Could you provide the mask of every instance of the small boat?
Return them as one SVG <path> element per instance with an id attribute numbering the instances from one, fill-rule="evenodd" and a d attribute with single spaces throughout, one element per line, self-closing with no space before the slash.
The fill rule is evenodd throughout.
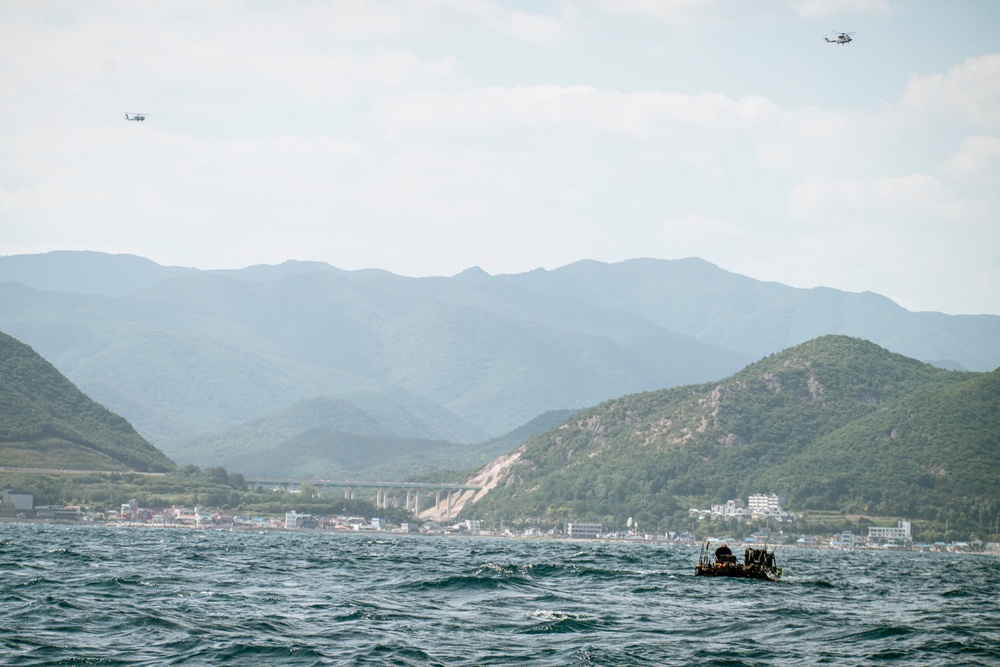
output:
<path id="1" fill-rule="evenodd" d="M 768 551 L 766 543 L 763 548 L 746 547 L 743 563 L 737 562 L 737 558 L 725 543 L 714 551 L 714 557 L 707 541 L 703 547 L 700 558 L 695 571 L 695 576 L 714 576 L 778 581 L 782 574 L 782 568 L 776 566 L 774 558 L 774 549 Z"/>

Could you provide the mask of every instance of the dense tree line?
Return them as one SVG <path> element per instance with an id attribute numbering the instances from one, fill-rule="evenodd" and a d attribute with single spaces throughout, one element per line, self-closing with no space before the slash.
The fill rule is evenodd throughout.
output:
<path id="1" fill-rule="evenodd" d="M 122 504 L 134 501 L 141 507 L 154 509 L 174 506 L 214 508 L 232 514 L 277 515 L 293 510 L 303 514 L 377 516 L 396 523 L 413 519 L 412 514 L 400 508 L 376 508 L 372 501 L 364 499 L 346 499 L 335 494 L 320 494 L 306 486 L 298 493 L 260 488 L 248 484 L 242 474 L 230 473 L 223 467 L 204 468 L 188 465 L 164 474 L 151 475 L 132 472 L 118 472 L 83 474 L 42 474 L 19 472 L 0 472 L 0 485 L 11 487 L 16 493 L 33 493 L 35 506 L 60 505 L 84 505 L 96 511 L 117 511 Z"/>

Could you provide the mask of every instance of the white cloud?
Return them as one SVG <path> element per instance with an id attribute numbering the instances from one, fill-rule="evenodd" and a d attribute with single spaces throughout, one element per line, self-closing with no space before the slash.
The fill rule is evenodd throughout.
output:
<path id="1" fill-rule="evenodd" d="M 916 75 L 911 77 L 903 94 L 903 105 L 905 109 L 920 113 L 943 113 L 991 128 L 1000 128 L 1000 52 L 967 59 L 944 74 Z"/>
<path id="2" fill-rule="evenodd" d="M 591 0 L 594 6 L 605 12 L 621 14 L 631 14 L 652 17 L 660 20 L 673 21 L 679 21 L 695 19 L 704 15 L 719 4 L 716 0 Z"/>
<path id="3" fill-rule="evenodd" d="M 787 212 L 790 219 L 819 222 L 841 221 L 848 220 L 860 214 L 879 217 L 885 222 L 904 220 L 915 225 L 919 220 L 934 219 L 952 220 L 975 214 L 976 207 L 958 197 L 952 189 L 932 175 L 915 173 L 903 176 L 878 176 L 874 180 L 854 179 L 834 179 L 823 177 L 811 177 L 793 186 L 788 193 Z"/>
<path id="4" fill-rule="evenodd" d="M 321 16 L 326 13 L 325 22 L 335 25 L 347 18 L 347 25 L 351 26 L 350 36 L 356 39 L 368 39 L 396 34 L 443 34 L 465 30 L 468 22 L 520 41 L 548 44 L 558 43 L 570 34 L 571 28 L 565 17 L 574 13 L 567 8 L 556 15 L 509 10 L 504 3 L 487 0 L 387 0 L 380 2 L 317 3 L 319 8 L 313 11 Z M 372 27 L 384 22 L 389 27 L 384 34 L 372 33 Z"/>
<path id="5" fill-rule="evenodd" d="M 820 177 L 813 176 L 792 186 L 788 192 L 787 213 L 790 219 L 803 221 L 816 220 L 826 221 L 848 217 L 870 210 L 875 204 L 875 198 L 870 185 L 857 180 Z"/>
<path id="6" fill-rule="evenodd" d="M 1000 166 L 1000 137 L 981 135 L 963 138 L 959 150 L 948 158 L 941 167 L 944 172 L 958 178 L 980 178 L 995 177 Z"/>
<path id="7" fill-rule="evenodd" d="M 890 214 L 902 217 L 932 216 L 940 219 L 953 220 L 970 213 L 971 207 L 965 202 L 961 201 L 951 189 L 934 176 L 917 173 L 899 177 L 881 176 L 874 185 L 873 190 L 881 205 Z"/>
<path id="8" fill-rule="evenodd" d="M 746 17 L 752 15 L 772 17 L 788 11 L 805 18 L 829 17 L 840 15 L 882 16 L 891 12 L 893 8 L 892 0 L 778 0 L 770 2 L 759 0 L 752 2 L 736 2 L 720 0 L 592 0 L 591 4 L 603 11 L 614 14 L 629 14 L 651 18 L 672 23 L 695 23 L 735 16 Z"/>
<path id="9" fill-rule="evenodd" d="M 781 110 L 764 98 L 750 95 L 736 100 L 714 93 L 688 94 L 655 91 L 621 92 L 580 85 L 568 86 L 539 85 L 535 86 L 477 88 L 454 92 L 389 93 L 379 96 L 372 107 L 371 118 L 393 136 L 414 132 L 463 129 L 516 128 L 596 131 L 619 135 L 641 136 L 691 128 L 710 130 L 747 128 L 781 119 Z"/>
<path id="10" fill-rule="evenodd" d="M 344 14 L 362 13 L 365 25 L 377 23 L 370 15 L 373 9 L 346 10 L 366 3 L 336 3 L 309 5 L 292 14 L 211 10 L 213 3 L 199 4 L 190 17 L 179 16 L 173 5 L 152 5 L 160 10 L 131 9 L 108 17 L 75 12 L 69 4 L 61 21 L 46 22 L 43 14 L 25 19 L 26 24 L 0 22 L 0 78 L 12 99 L 36 100 L 39 94 L 76 94 L 120 95 L 127 88 L 135 100 L 157 100 L 175 107 L 178 98 L 199 109 L 206 100 L 222 100 L 231 110 L 244 112 L 250 103 L 276 104 L 285 100 L 342 102 L 367 89 L 411 89 L 447 81 L 458 74 L 458 64 L 452 55 L 424 60 L 406 48 L 364 46 L 338 36 Z"/>
<path id="11" fill-rule="evenodd" d="M 892 11 L 892 3 L 888 0 L 787 0 L 788 3 L 798 15 L 809 18 L 835 16 L 845 14 L 854 14 L 872 16 L 878 16 L 886 14 Z"/>
<path id="12" fill-rule="evenodd" d="M 269 194 L 284 199 L 294 198 L 300 201 L 328 201 L 350 188 L 357 175 L 366 172 L 369 155 L 364 146 L 352 138 L 281 136 L 252 140 L 237 140 L 213 144 L 193 144 L 184 153 L 174 156 L 172 169 L 183 179 L 193 184 L 225 184 L 230 188 L 245 192 L 256 198 Z"/>
<path id="13" fill-rule="evenodd" d="M 569 35 L 571 27 L 562 19 L 520 12 L 510 12 L 504 26 L 504 32 L 513 38 L 524 41 L 546 44 L 555 44 L 565 40 Z"/>
<path id="14" fill-rule="evenodd" d="M 810 172 L 843 172 L 856 166 L 860 156 L 869 153 L 873 147 L 879 145 L 879 134 L 885 130 L 885 122 L 877 113 L 804 107 L 775 113 L 771 122 L 761 124 L 754 136 L 762 165 L 771 168 L 803 170 Z"/>
<path id="15" fill-rule="evenodd" d="M 715 93 L 690 94 L 660 91 L 622 92 L 579 85 L 575 86 L 540 85 L 536 86 L 472 88 L 457 91 L 391 92 L 377 97 L 369 117 L 393 141 L 453 141 L 460 136 L 479 137 L 497 142 L 500 136 L 522 144 L 540 143 L 555 149 L 559 136 L 577 143 L 604 138 L 643 147 L 651 154 L 696 156 L 703 173 L 717 172 L 723 159 L 738 168 L 731 157 L 751 148 L 758 167 L 826 173 L 854 169 L 895 125 L 883 112 L 859 112 L 806 107 L 786 110 L 765 97 L 750 95 L 735 99 Z"/>
<path id="16" fill-rule="evenodd" d="M 737 225 L 727 222 L 692 213 L 668 220 L 664 222 L 658 236 L 671 251 L 672 256 L 704 256 L 712 254 L 712 248 L 722 246 L 742 245 L 750 241 L 749 235 Z"/>

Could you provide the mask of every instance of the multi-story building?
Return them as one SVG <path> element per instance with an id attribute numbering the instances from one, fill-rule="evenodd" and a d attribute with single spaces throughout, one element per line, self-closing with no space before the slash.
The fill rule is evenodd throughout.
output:
<path id="1" fill-rule="evenodd" d="M 5 487 L 2 492 L 2 503 L 0 503 L 0 516 L 11 517 L 15 517 L 21 514 L 27 516 L 31 516 L 34 511 L 33 498 L 33 494 L 22 494 L 14 493 L 12 487 Z"/>
<path id="2" fill-rule="evenodd" d="M 911 521 L 897 521 L 897 527 L 882 527 L 870 526 L 868 536 L 870 540 L 875 541 L 881 544 L 886 544 L 892 546 L 902 546 L 906 543 L 912 541 L 911 528 Z"/>
<path id="3" fill-rule="evenodd" d="M 566 523 L 565 528 L 565 534 L 571 538 L 592 539 L 600 537 L 602 533 L 602 524 L 586 523 Z"/>
<path id="4" fill-rule="evenodd" d="M 759 517 L 778 516 L 782 510 L 781 507 L 781 498 L 775 494 L 755 494 L 748 497 L 748 506 L 752 517 Z"/>
<path id="5" fill-rule="evenodd" d="M 795 521 L 797 516 L 793 513 L 785 512 L 782 508 L 783 499 L 775 494 L 755 494 L 748 497 L 748 507 L 751 518 L 758 519 L 775 519 L 780 522 L 789 521 Z"/>

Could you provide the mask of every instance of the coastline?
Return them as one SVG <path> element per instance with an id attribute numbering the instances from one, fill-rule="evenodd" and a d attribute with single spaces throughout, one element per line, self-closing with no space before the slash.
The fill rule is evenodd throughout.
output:
<path id="1" fill-rule="evenodd" d="M 328 528 L 288 528 L 272 525 L 204 525 L 200 526 L 180 523 L 169 523 L 157 524 L 142 522 L 102 522 L 56 519 L 35 519 L 0 517 L 0 525 L 46 525 L 114 528 L 123 530 L 132 529 L 154 529 L 226 532 L 287 533 L 329 535 L 374 535 L 421 538 L 470 539 L 507 539 L 521 541 L 554 542 L 588 544 L 632 544 L 699 549 L 704 541 L 690 541 L 626 538 L 575 538 L 563 536 L 531 535 L 518 535 L 506 533 L 484 532 L 477 533 L 409 532 L 395 530 L 375 530 L 365 531 Z M 820 544 L 807 545 L 793 544 L 778 544 L 773 548 L 782 549 L 884 553 L 888 552 L 899 553 L 958 555 L 978 555 L 1000 557 L 1000 549 L 987 549 L 980 551 L 964 549 L 925 549 L 912 546 L 908 548 L 843 547 Z"/>

